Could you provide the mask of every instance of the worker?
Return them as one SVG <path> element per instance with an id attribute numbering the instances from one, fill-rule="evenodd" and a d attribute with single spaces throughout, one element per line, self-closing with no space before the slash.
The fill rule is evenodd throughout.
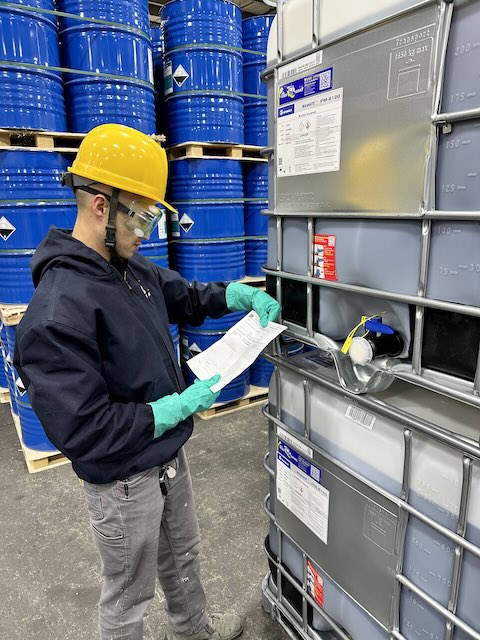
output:
<path id="1" fill-rule="evenodd" d="M 263 326 L 278 317 L 280 305 L 264 291 L 239 283 L 189 283 L 174 271 L 156 266 L 137 252 L 143 239 L 148 240 L 160 218 L 160 206 L 175 211 L 165 200 L 168 166 L 165 152 L 151 137 L 124 125 L 104 124 L 89 131 L 63 181 L 75 191 L 78 212 L 73 231 L 51 229 L 32 259 L 32 274 L 36 290 L 16 334 L 15 364 L 34 410 L 52 443 L 70 460 L 83 486 L 93 535 L 101 560 L 102 585 L 99 606 L 100 640 L 140 640 L 143 636 L 143 616 L 155 592 L 156 575 L 165 593 L 167 620 L 166 640 L 230 640 L 242 634 L 241 618 L 232 614 L 209 614 L 199 571 L 199 532 L 188 465 L 183 446 L 193 432 L 193 413 L 209 408 L 219 395 L 211 390 L 219 375 L 186 387 L 169 332 L 169 323 L 201 324 L 207 316 L 218 318 L 230 311 L 257 311 Z"/>

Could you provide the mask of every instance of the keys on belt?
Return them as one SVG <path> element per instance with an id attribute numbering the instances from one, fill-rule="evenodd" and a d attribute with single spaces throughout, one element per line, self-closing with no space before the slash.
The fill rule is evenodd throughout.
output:
<path id="1" fill-rule="evenodd" d="M 177 474 L 177 469 L 170 465 L 165 465 L 160 467 L 159 472 L 159 482 L 162 493 L 165 497 L 168 493 L 168 488 L 166 482 L 166 478 L 171 479 L 175 478 Z"/>

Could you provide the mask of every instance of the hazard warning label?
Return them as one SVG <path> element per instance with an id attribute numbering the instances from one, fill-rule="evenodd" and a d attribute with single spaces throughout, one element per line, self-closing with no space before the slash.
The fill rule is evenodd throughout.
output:
<path id="1" fill-rule="evenodd" d="M 199 345 L 195 342 L 194 342 L 190 345 L 189 346 L 189 351 L 192 357 L 202 352 L 202 350 Z"/>
<path id="2" fill-rule="evenodd" d="M 20 377 L 17 377 L 17 378 L 15 381 L 16 388 L 19 395 L 22 396 L 26 393 L 26 388 L 23 382 Z"/>
<path id="3" fill-rule="evenodd" d="M 336 262 L 336 236 L 331 234 L 315 234 L 313 246 L 313 275 L 318 278 L 333 281 L 337 281 Z"/>
<path id="4" fill-rule="evenodd" d="M 307 560 L 307 591 L 317 603 L 322 609 L 324 605 L 324 586 L 323 579 L 320 575 L 315 569 L 310 560 Z"/>
<path id="5" fill-rule="evenodd" d="M 185 212 L 181 217 L 179 221 L 179 225 L 182 230 L 186 233 L 188 233 L 194 223 L 194 220 L 189 217 Z"/>
<path id="6" fill-rule="evenodd" d="M 10 237 L 16 230 L 15 226 L 11 223 L 3 216 L 0 219 L 0 237 L 6 242 Z"/>
<path id="7" fill-rule="evenodd" d="M 179 64 L 173 73 L 173 80 L 174 80 L 178 87 L 183 87 L 182 86 L 188 79 L 190 77 L 188 73 L 185 69 L 181 64 Z"/>

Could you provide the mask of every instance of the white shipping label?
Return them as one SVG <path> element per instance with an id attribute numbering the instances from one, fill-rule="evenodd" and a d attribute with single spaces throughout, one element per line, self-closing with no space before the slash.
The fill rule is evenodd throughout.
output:
<path id="1" fill-rule="evenodd" d="M 323 542 L 327 545 L 328 533 L 329 503 L 329 491 L 321 485 L 322 470 L 312 464 L 290 446 L 281 440 L 277 438 L 277 460 L 276 493 L 277 500 L 283 504 Z"/>
<path id="2" fill-rule="evenodd" d="M 179 216 L 178 212 L 170 212 L 171 234 L 172 237 L 180 237 Z"/>
<path id="3" fill-rule="evenodd" d="M 159 221 L 157 227 L 158 232 L 158 236 L 160 240 L 166 240 L 167 238 L 167 224 L 166 211 L 162 208 Z"/>
<path id="4" fill-rule="evenodd" d="M 154 73 L 153 60 L 153 56 L 152 49 L 148 49 L 148 70 L 149 80 L 152 85 L 154 85 Z"/>
<path id="5" fill-rule="evenodd" d="M 343 87 L 296 100 L 277 109 L 277 176 L 282 177 L 307 174 L 340 171 L 341 134 L 343 103 Z"/>

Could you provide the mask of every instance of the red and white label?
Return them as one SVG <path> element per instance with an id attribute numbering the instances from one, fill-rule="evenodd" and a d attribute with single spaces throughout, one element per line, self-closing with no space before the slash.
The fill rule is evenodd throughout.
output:
<path id="1" fill-rule="evenodd" d="M 322 609 L 324 606 L 324 586 L 323 579 L 315 569 L 312 564 L 308 559 L 307 562 L 307 591 Z"/>
<path id="2" fill-rule="evenodd" d="M 313 276 L 321 279 L 333 281 L 337 281 L 336 262 L 336 236 L 329 234 L 315 234 L 313 248 L 313 263 L 312 268 Z"/>

